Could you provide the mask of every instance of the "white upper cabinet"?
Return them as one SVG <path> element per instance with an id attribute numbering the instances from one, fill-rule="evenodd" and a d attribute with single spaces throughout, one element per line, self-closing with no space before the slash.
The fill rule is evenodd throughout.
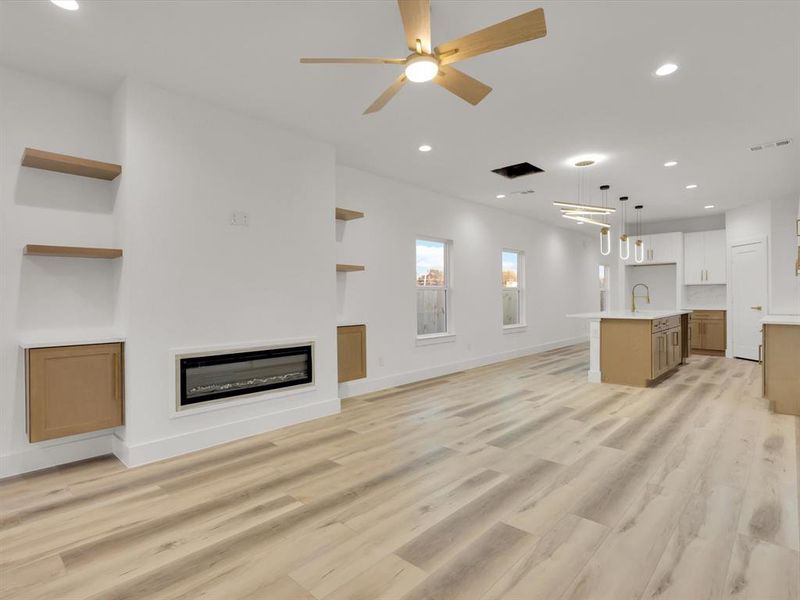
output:
<path id="1" fill-rule="evenodd" d="M 648 236 L 649 250 L 645 245 L 645 263 L 653 264 L 676 263 L 680 261 L 682 245 L 683 233 L 673 233 L 655 234 Z"/>
<path id="2" fill-rule="evenodd" d="M 653 234 L 641 236 L 644 246 L 643 262 L 637 263 L 635 260 L 635 242 L 638 237 L 630 235 L 630 255 L 628 259 L 622 261 L 624 265 L 649 264 L 657 264 L 676 263 L 680 261 L 682 245 L 683 234 L 679 232 L 675 233 Z"/>
<path id="3" fill-rule="evenodd" d="M 702 232 L 688 233 L 684 235 L 684 285 L 726 284 L 727 280 L 726 273 L 726 239 L 725 230 L 715 230 Z"/>

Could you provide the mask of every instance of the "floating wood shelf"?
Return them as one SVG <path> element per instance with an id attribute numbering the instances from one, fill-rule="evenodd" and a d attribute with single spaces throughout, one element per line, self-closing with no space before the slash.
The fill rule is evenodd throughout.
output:
<path id="1" fill-rule="evenodd" d="M 121 257 L 123 253 L 122 249 L 108 248 L 78 247 L 66 246 L 60 246 L 38 245 L 29 244 L 24 247 L 24 255 L 41 256 L 66 257 L 85 258 L 113 259 Z"/>
<path id="2" fill-rule="evenodd" d="M 347 221 L 362 218 L 365 216 L 363 212 L 342 208 L 336 207 L 335 218 L 339 220 Z"/>
<path id="3" fill-rule="evenodd" d="M 336 264 L 336 272 L 347 272 L 364 271 L 366 266 L 361 265 L 343 264 Z"/>
<path id="4" fill-rule="evenodd" d="M 92 160 L 30 148 L 26 148 L 22 158 L 22 166 L 24 166 L 69 174 L 106 180 L 113 180 L 120 175 L 122 169 L 121 165 Z"/>

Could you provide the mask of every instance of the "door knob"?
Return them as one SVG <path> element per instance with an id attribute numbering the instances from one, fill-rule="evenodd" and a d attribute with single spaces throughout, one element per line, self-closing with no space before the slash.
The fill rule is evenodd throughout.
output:
<path id="1" fill-rule="evenodd" d="M 760 311 L 762 310 L 762 306 L 760 305 L 756 305 L 758 306 L 752 306 L 750 307 L 751 309 Z"/>

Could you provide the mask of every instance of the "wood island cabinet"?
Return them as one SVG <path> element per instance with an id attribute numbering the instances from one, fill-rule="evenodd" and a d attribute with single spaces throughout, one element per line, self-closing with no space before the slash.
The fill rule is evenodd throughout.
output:
<path id="1" fill-rule="evenodd" d="M 688 346 L 686 339 L 689 322 L 688 314 L 684 314 L 649 320 L 645 319 L 601 319 L 600 356 L 602 382 L 646 387 L 678 367 L 688 355 Z"/>

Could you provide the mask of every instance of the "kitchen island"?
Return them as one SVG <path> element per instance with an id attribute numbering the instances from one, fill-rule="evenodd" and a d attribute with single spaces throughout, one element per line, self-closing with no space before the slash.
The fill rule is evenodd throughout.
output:
<path id="1" fill-rule="evenodd" d="M 587 319 L 589 321 L 590 361 L 588 380 L 593 383 L 611 383 L 645 387 L 663 379 L 685 362 L 689 355 L 689 332 L 691 311 L 683 310 L 649 311 L 634 311 L 621 310 L 602 312 L 571 314 L 567 317 Z"/>

